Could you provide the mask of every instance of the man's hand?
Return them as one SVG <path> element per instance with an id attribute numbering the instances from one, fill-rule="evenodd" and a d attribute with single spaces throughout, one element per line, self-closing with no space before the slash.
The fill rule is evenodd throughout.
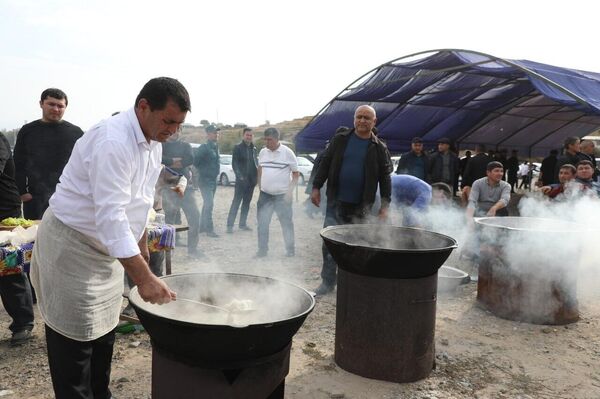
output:
<path id="1" fill-rule="evenodd" d="M 183 188 L 178 186 L 170 187 L 170 189 L 176 193 L 179 197 L 184 197 L 184 195 L 185 193 Z"/>
<path id="2" fill-rule="evenodd" d="M 22 202 L 27 202 L 32 200 L 33 198 L 31 194 L 30 193 L 26 193 L 22 195 L 21 194 L 21 198 L 20 196 Z"/>
<path id="3" fill-rule="evenodd" d="M 148 278 L 137 284 L 140 296 L 144 301 L 156 304 L 164 304 L 176 299 L 176 293 L 170 290 L 166 283 L 152 274 L 153 273 L 147 273 Z"/>
<path id="4" fill-rule="evenodd" d="M 486 214 L 486 216 L 488 216 L 492 217 L 496 216 L 496 211 L 497 211 L 495 207 L 491 207 L 493 208 L 490 208 Z"/>
<path id="5" fill-rule="evenodd" d="M 543 194 L 547 195 L 551 190 L 552 188 L 549 186 L 544 186 L 540 188 L 540 190 Z"/>
<path id="6" fill-rule="evenodd" d="M 314 187 L 311 193 L 311 201 L 315 206 L 320 207 L 321 198 L 320 191 L 319 189 L 315 188 Z"/>

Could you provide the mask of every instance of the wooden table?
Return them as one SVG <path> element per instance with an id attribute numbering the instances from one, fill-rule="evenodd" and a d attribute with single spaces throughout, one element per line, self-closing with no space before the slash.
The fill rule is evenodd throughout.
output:
<path id="1" fill-rule="evenodd" d="M 166 251 L 165 256 L 165 274 L 168 275 L 172 274 L 172 251 Z M 189 226 L 183 225 L 172 225 L 175 227 L 175 231 L 178 232 L 188 231 L 189 230 Z"/>

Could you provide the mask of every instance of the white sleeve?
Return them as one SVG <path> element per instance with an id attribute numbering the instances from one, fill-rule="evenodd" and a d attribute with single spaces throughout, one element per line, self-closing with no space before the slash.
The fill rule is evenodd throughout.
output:
<path id="1" fill-rule="evenodd" d="M 116 258 L 128 258 L 139 254 L 140 250 L 132 232 L 125 210 L 131 199 L 131 177 L 133 173 L 133 163 L 132 156 L 123 146 L 116 142 L 107 140 L 98 144 L 92 155 L 89 171 L 89 176 L 95 209 L 95 221 L 99 239 L 107 248 L 110 255 Z"/>
<path id="2" fill-rule="evenodd" d="M 292 172 L 297 172 L 298 170 L 298 164 L 297 159 L 295 155 L 291 149 L 288 149 L 288 153 L 289 161 L 290 168 Z"/>

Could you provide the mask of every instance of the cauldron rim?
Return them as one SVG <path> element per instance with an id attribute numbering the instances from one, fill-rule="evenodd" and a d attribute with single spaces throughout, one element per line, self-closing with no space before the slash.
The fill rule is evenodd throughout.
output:
<path id="1" fill-rule="evenodd" d="M 485 217 L 478 217 L 474 218 L 475 223 L 483 227 L 501 229 L 511 231 L 515 231 L 537 233 L 578 233 L 588 230 L 585 226 L 575 222 L 565 220 L 548 218 L 520 216 L 492 217 L 487 216 Z M 561 223 L 567 227 L 563 229 L 556 228 L 548 229 L 532 229 L 528 227 L 521 227 L 507 226 L 493 222 L 503 220 L 520 220 L 524 221 L 529 220 L 541 222 Z"/>
<path id="2" fill-rule="evenodd" d="M 372 224 L 349 224 L 345 225 L 336 225 L 323 228 L 320 232 L 320 234 L 323 239 L 333 243 L 343 245 L 354 248 L 362 248 L 379 252 L 398 253 L 429 253 L 442 252 L 455 249 L 458 247 L 457 241 L 453 238 L 443 234 L 421 228 L 389 225 L 387 227 L 401 230 L 414 231 L 422 231 L 433 236 L 437 236 L 454 244 L 443 247 L 415 249 L 397 249 L 383 248 L 374 246 L 356 245 L 333 239 L 324 235 L 326 233 L 332 230 L 339 230 L 352 226 L 352 228 L 381 228 L 387 225 Z"/>
<path id="3" fill-rule="evenodd" d="M 264 323 L 259 323 L 240 326 L 234 326 L 226 324 L 207 324 L 185 321 L 178 319 L 174 319 L 148 310 L 140 306 L 136 301 L 143 301 L 139 295 L 137 286 L 134 286 L 129 293 L 129 301 L 136 311 L 140 310 L 154 317 L 159 318 L 164 322 L 176 325 L 206 329 L 228 329 L 237 330 L 253 328 L 263 328 L 272 326 L 277 324 L 294 323 L 297 319 L 305 317 L 312 312 L 316 303 L 315 299 L 311 293 L 299 285 L 294 283 L 269 277 L 240 273 L 211 272 L 207 273 L 199 272 L 187 272 L 168 275 L 157 277 L 164 280 L 175 277 L 192 275 L 215 276 L 225 276 L 248 277 L 270 280 L 277 283 L 281 283 L 295 287 L 304 292 L 310 300 L 310 305 L 303 312 L 290 316 L 286 319 L 274 320 Z M 135 293 L 133 300 L 131 299 L 132 293 Z"/>

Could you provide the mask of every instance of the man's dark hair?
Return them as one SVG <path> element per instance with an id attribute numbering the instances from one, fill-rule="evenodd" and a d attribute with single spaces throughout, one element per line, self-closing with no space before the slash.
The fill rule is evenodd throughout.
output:
<path id="1" fill-rule="evenodd" d="M 244 127 L 246 128 L 243 128 L 242 134 L 245 134 L 247 132 L 252 132 L 252 129 L 248 127 Z"/>
<path id="2" fill-rule="evenodd" d="M 264 137 L 272 137 L 278 140 L 279 140 L 280 135 L 279 131 L 275 128 L 273 127 L 269 127 L 271 128 L 267 128 L 264 132 Z"/>
<path id="3" fill-rule="evenodd" d="M 558 155 L 558 150 L 554 149 L 550 151 L 550 155 Z"/>
<path id="4" fill-rule="evenodd" d="M 164 109 L 166 107 L 168 100 L 174 101 L 179 107 L 182 112 L 186 112 L 191 111 L 191 105 L 189 95 L 186 89 L 180 82 L 175 79 L 167 77 L 160 77 L 149 80 L 144 86 L 138 95 L 135 101 L 135 106 L 136 108 L 142 98 L 148 102 L 151 111 L 160 110 Z"/>
<path id="5" fill-rule="evenodd" d="M 576 164 L 576 168 L 577 168 L 582 165 L 587 165 L 593 168 L 593 163 L 591 161 L 587 160 L 581 160 Z"/>
<path id="6" fill-rule="evenodd" d="M 441 182 L 436 182 L 438 183 L 433 183 L 431 186 L 433 190 L 438 190 L 442 192 L 448 200 L 452 197 L 452 189 L 448 184 Z"/>
<path id="7" fill-rule="evenodd" d="M 58 99 L 63 99 L 65 100 L 65 104 L 68 105 L 68 99 L 66 94 L 61 90 L 57 88 L 49 88 L 45 90 L 44 90 L 41 95 L 41 101 L 43 102 L 46 98 L 51 97 Z"/>
<path id="8" fill-rule="evenodd" d="M 559 170 L 563 170 L 564 169 L 571 171 L 571 172 L 574 176 L 576 173 L 576 167 L 571 164 L 565 164 L 561 166 Z"/>
<path id="9" fill-rule="evenodd" d="M 567 149 L 568 149 L 569 146 L 574 144 L 579 141 L 580 141 L 580 138 L 576 136 L 570 136 L 572 137 L 567 137 L 564 141 L 564 148 Z"/>
<path id="10" fill-rule="evenodd" d="M 503 170 L 503 166 L 501 162 L 495 161 L 493 161 L 488 163 L 486 169 L 487 171 L 491 171 L 494 169 L 498 168 L 502 168 Z"/>

